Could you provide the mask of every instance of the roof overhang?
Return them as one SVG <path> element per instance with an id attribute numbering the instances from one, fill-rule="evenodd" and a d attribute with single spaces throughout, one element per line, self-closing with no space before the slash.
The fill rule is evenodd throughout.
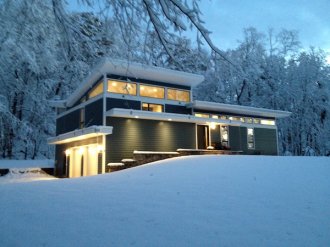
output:
<path id="1" fill-rule="evenodd" d="M 93 84 L 97 80 L 104 75 L 108 74 L 112 74 L 126 77 L 130 77 L 138 79 L 142 79 L 159 82 L 164 82 L 175 85 L 179 85 L 191 87 L 197 86 L 199 84 L 204 80 L 204 76 L 180 71 L 167 69 L 159 67 L 141 64 L 140 63 L 130 62 L 126 60 L 120 60 L 107 58 L 103 58 L 100 63 L 96 65 L 87 78 L 82 82 L 80 86 L 66 101 L 66 107 L 71 107 L 87 90 L 91 88 Z"/>
<path id="2" fill-rule="evenodd" d="M 197 100 L 187 105 L 188 108 L 192 108 L 198 110 L 213 111 L 227 113 L 242 115 L 258 116 L 262 117 L 277 118 L 283 118 L 291 116 L 291 112 L 285 111 L 274 110 L 262 108 L 250 107 L 247 106 L 235 105 L 219 103 L 204 101 L 197 101 Z"/>
<path id="3" fill-rule="evenodd" d="M 55 137 L 47 138 L 48 144 L 61 144 L 68 143 L 72 142 L 100 136 L 105 135 L 112 134 L 112 129 L 114 128 L 110 126 L 92 126 L 85 128 L 76 130 L 59 135 Z"/>
<path id="4" fill-rule="evenodd" d="M 156 120 L 166 121 L 181 122 L 191 123 L 204 124 L 212 124 L 210 123 L 232 125 L 240 126 L 242 123 L 239 121 L 230 120 L 214 119 L 199 117 L 194 116 L 186 114 L 167 113 L 163 112 L 155 112 L 138 110 L 114 108 L 106 112 L 106 116 L 111 117 L 135 118 L 139 119 Z"/>

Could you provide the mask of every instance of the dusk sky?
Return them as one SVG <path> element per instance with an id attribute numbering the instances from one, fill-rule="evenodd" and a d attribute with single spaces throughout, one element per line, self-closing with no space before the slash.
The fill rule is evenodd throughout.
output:
<path id="1" fill-rule="evenodd" d="M 207 28 L 212 32 L 211 37 L 213 41 L 219 48 L 224 50 L 228 48 L 232 48 L 237 46 L 237 41 L 242 39 L 243 29 L 251 26 L 257 28 L 258 31 L 265 32 L 271 27 L 277 32 L 284 28 L 290 30 L 298 30 L 302 48 L 307 49 L 311 46 L 319 47 L 330 53 L 330 0 L 276 0 L 272 1 L 268 0 L 252 0 L 248 1 L 244 0 L 204 0 L 200 2 L 200 8 L 203 14 L 203 19 Z M 76 9 L 77 5 L 70 2 L 70 9 Z"/>

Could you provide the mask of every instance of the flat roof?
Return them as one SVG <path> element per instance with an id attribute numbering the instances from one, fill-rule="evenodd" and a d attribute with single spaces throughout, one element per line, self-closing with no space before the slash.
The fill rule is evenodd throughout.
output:
<path id="1" fill-rule="evenodd" d="M 92 69 L 89 75 L 65 102 L 66 106 L 71 107 L 79 98 L 83 96 L 85 92 L 91 88 L 93 84 L 101 77 L 106 74 L 111 74 L 128 77 L 139 79 L 143 79 L 158 82 L 163 82 L 175 85 L 180 85 L 185 86 L 194 87 L 204 81 L 204 76 L 201 75 L 163 68 L 129 61 L 125 60 L 114 59 L 108 58 L 104 58 Z"/>
<path id="2" fill-rule="evenodd" d="M 47 140 L 49 145 L 50 144 L 61 144 L 82 140 L 88 138 L 96 137 L 98 136 L 112 134 L 112 131 L 113 127 L 109 126 L 90 126 L 90 127 L 79 129 L 73 131 L 58 135 L 59 136 L 48 138 Z"/>
<path id="3" fill-rule="evenodd" d="M 263 108 L 260 108 L 245 106 L 228 104 L 211 102 L 205 101 L 200 101 L 196 100 L 186 106 L 189 108 L 192 108 L 198 110 L 212 111 L 219 112 L 235 114 L 242 115 L 258 116 L 262 117 L 279 118 L 283 118 L 291 116 L 291 112 L 285 111 L 275 110 Z"/>

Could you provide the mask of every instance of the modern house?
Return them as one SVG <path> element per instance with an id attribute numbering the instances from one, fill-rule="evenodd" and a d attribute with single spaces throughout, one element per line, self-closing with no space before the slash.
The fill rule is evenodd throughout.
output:
<path id="1" fill-rule="evenodd" d="M 58 112 L 56 123 L 56 137 L 50 138 L 48 142 L 56 145 L 55 171 L 57 176 L 74 177 L 104 173 L 108 164 L 131 158 L 134 150 L 169 152 L 179 149 L 205 149 L 210 148 L 240 151 L 245 154 L 277 155 L 278 151 L 276 119 L 290 116 L 289 112 L 258 108 L 193 100 L 192 89 L 204 80 L 204 76 L 119 60 L 104 59 L 95 68 L 79 87 L 68 99 L 52 102 Z"/>

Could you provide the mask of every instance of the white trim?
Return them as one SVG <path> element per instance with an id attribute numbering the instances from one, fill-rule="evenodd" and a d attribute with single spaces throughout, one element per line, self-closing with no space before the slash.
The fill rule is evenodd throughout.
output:
<path id="1" fill-rule="evenodd" d="M 98 95 L 92 98 L 87 100 L 87 101 L 81 103 L 76 106 L 71 108 L 68 110 L 61 113 L 56 116 L 56 119 L 60 118 L 74 111 L 84 107 L 87 105 L 88 105 L 102 98 L 103 96 L 103 94 L 99 94 L 101 95 Z"/>
<path id="2" fill-rule="evenodd" d="M 145 111 L 128 109 L 116 108 L 114 108 L 108 111 L 107 110 L 106 116 L 111 117 L 137 118 L 144 119 L 169 121 L 178 122 L 196 123 L 204 125 L 213 122 L 217 124 L 223 124 L 239 126 L 242 125 L 240 121 L 225 120 L 219 119 L 215 119 L 195 117 L 196 116 L 182 114 L 172 113 L 160 112 L 162 113 L 156 112 Z"/>
<path id="3" fill-rule="evenodd" d="M 275 110 L 263 108 L 249 107 L 247 106 L 235 105 L 219 103 L 204 101 L 198 101 L 196 100 L 192 103 L 187 105 L 187 107 L 202 110 L 206 110 L 222 112 L 227 113 L 236 114 L 245 116 L 248 115 L 262 117 L 280 118 L 289 117 L 291 114 L 291 112 Z"/>
<path id="4" fill-rule="evenodd" d="M 187 102 L 171 100 L 157 98 L 138 96 L 126 94 L 119 94 L 107 92 L 105 97 L 112 98 L 126 100 L 130 100 L 143 101 L 147 103 L 151 103 L 166 104 L 173 105 L 184 106 L 186 107 L 189 102 Z"/>
<path id="5" fill-rule="evenodd" d="M 82 129 L 75 130 L 73 131 L 58 135 L 59 136 L 48 138 L 48 140 L 47 138 L 48 144 L 60 144 L 67 143 L 71 142 L 99 136 L 104 135 L 112 134 L 112 131 L 113 127 L 111 126 L 90 126 L 90 127 Z"/>
<path id="6" fill-rule="evenodd" d="M 66 101 L 66 105 L 70 107 L 90 88 L 92 84 L 104 74 L 113 74 L 121 76 L 130 77 L 138 79 L 143 79 L 158 82 L 162 82 L 175 85 L 179 85 L 191 87 L 195 87 L 203 81 L 204 81 L 204 76 L 180 71 L 173 70 L 152 66 L 121 60 L 106 58 L 101 60 L 91 72 L 89 76 L 82 82 L 80 86 Z"/>
<path id="7" fill-rule="evenodd" d="M 255 124 L 243 123 L 242 121 L 241 127 L 253 128 L 257 128 L 270 129 L 275 129 L 277 128 L 276 125 L 267 125 L 259 124 Z"/>

